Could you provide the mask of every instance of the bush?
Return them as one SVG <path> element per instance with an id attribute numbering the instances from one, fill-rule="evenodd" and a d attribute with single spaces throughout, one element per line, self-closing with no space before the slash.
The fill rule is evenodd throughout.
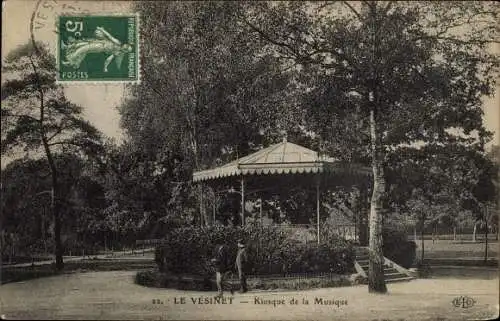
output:
<path id="1" fill-rule="evenodd" d="M 384 255 L 391 260 L 402 266 L 406 268 L 410 268 L 414 264 L 416 256 L 416 246 L 415 242 L 407 240 L 407 236 L 405 232 L 399 229 L 388 227 L 383 230 L 383 237 L 384 241 L 383 248 Z"/>
<path id="2" fill-rule="evenodd" d="M 305 244 L 292 238 L 290 232 L 277 226 L 261 226 L 254 224 L 250 224 L 242 228 L 234 228 L 219 226 L 207 228 L 187 227 L 174 230 L 165 237 L 161 245 L 156 248 L 155 259 L 161 271 L 182 274 L 202 275 L 206 276 L 212 274 L 209 263 L 215 246 L 225 240 L 229 248 L 230 257 L 235 258 L 237 249 L 235 241 L 239 238 L 244 238 L 247 244 L 247 253 L 249 258 L 248 273 L 255 275 L 283 275 L 293 273 L 314 273 L 323 272 L 346 273 L 353 270 L 353 249 L 350 243 L 339 238 L 332 239 L 319 245 L 313 243 Z"/>

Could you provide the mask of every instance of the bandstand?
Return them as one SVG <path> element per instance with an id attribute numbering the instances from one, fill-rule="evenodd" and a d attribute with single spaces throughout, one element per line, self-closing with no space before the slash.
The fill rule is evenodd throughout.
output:
<path id="1" fill-rule="evenodd" d="M 320 242 L 320 201 L 321 189 L 342 185 L 355 185 L 366 189 L 369 184 L 371 176 L 371 168 L 358 164 L 344 162 L 328 156 L 321 155 L 317 152 L 299 145 L 289 142 L 285 138 L 283 141 L 246 156 L 242 157 L 222 166 L 193 173 L 193 181 L 200 184 L 200 213 L 203 218 L 203 190 L 207 186 L 214 190 L 221 186 L 232 186 L 227 190 L 241 194 L 241 223 L 245 225 L 245 208 L 246 196 L 250 193 L 254 193 L 260 190 L 255 187 L 272 186 L 278 181 L 289 186 L 294 183 L 303 186 L 314 186 L 316 194 L 316 219 L 317 241 Z M 239 190 L 234 189 L 239 185 Z"/>

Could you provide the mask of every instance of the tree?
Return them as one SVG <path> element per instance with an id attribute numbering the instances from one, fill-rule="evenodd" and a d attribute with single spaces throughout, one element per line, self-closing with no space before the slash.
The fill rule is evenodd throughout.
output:
<path id="1" fill-rule="evenodd" d="M 167 196 L 180 182 L 186 201 L 186 207 L 193 207 L 200 202 L 199 190 L 191 183 L 193 170 L 200 170 L 236 159 L 277 139 L 281 140 L 280 129 L 289 125 L 284 120 L 280 127 L 276 126 L 276 115 L 283 115 L 287 113 L 286 103 L 289 95 L 288 75 L 276 67 L 280 62 L 273 56 L 261 51 L 236 18 L 235 12 L 240 11 L 243 5 L 237 2 L 172 2 L 166 3 L 142 2 L 136 4 L 137 10 L 149 19 L 142 22 L 143 44 L 141 49 L 142 75 L 141 84 L 132 88 L 130 98 L 121 107 L 121 121 L 131 149 L 137 157 L 136 167 L 144 167 L 144 175 L 136 177 L 147 183 L 154 171 L 168 173 L 171 166 L 183 173 L 177 180 L 169 178 L 162 182 Z M 205 214 L 199 223 L 206 224 L 208 219 Z M 202 205 L 199 211 L 206 214 Z"/>
<path id="2" fill-rule="evenodd" d="M 420 264 L 424 263 L 425 257 L 425 247 L 424 234 L 427 226 L 436 226 L 438 223 L 449 215 L 447 211 L 450 203 L 449 195 L 443 192 L 433 195 L 426 193 L 425 189 L 421 188 L 415 188 L 412 193 L 411 197 L 407 202 L 405 207 L 409 213 L 405 214 L 420 226 L 421 240 L 421 245 Z"/>
<path id="3" fill-rule="evenodd" d="M 55 83 L 55 59 L 50 54 L 44 45 L 39 43 L 30 43 L 21 46 L 9 53 L 5 59 L 2 69 L 9 76 L 2 86 L 2 135 L 1 150 L 2 156 L 10 152 L 21 149 L 36 154 L 43 153 L 50 169 L 52 197 L 52 214 L 54 221 L 54 233 L 56 264 L 58 270 L 63 269 L 63 250 L 61 242 L 61 206 L 63 201 L 59 178 L 59 172 L 54 157 L 58 152 L 75 150 L 98 154 L 100 150 L 100 134 L 91 124 L 82 118 L 82 108 L 68 101 L 64 95 L 63 88 Z"/>
<path id="4" fill-rule="evenodd" d="M 10 262 L 12 256 L 17 257 L 16 248 L 21 250 L 39 248 L 41 244 L 45 250 L 48 246 L 46 236 L 49 235 L 49 227 L 50 217 L 45 210 L 50 208 L 50 195 L 46 183 L 47 179 L 43 174 L 45 163 L 41 161 L 32 161 L 16 160 L 7 165 L 1 172 L 2 190 L 1 218 L 2 222 L 2 235 L 6 237 L 7 244 L 2 244 L 2 255 L 8 254 Z M 12 240 L 17 240 L 14 245 Z M 11 249 L 6 253 L 7 248 Z"/>
<path id="5" fill-rule="evenodd" d="M 356 4 L 347 2 L 296 3 L 250 3 L 249 8 L 241 18 L 249 28 L 282 57 L 288 58 L 301 66 L 302 74 L 329 79 L 330 90 L 324 86 L 306 86 L 307 92 L 320 94 L 331 118 L 343 110 L 357 114 L 359 132 L 367 134 L 374 181 L 373 186 L 370 213 L 370 238 L 369 292 L 387 292 L 383 275 L 382 221 L 387 183 L 385 173 L 387 156 L 402 146 L 418 143 L 437 146 L 454 142 L 464 144 L 476 141 L 482 147 L 489 137 L 481 122 L 481 96 L 493 94 L 495 77 L 498 71 L 498 57 L 488 52 L 487 45 L 498 40 L 497 16 L 498 8 L 492 3 L 461 3 L 452 5 L 443 3 L 413 3 L 364 1 Z M 455 128 L 462 130 L 464 135 L 456 134 Z"/>
<path id="6" fill-rule="evenodd" d="M 446 220 L 455 225 L 462 221 L 475 222 L 477 216 L 482 214 L 482 203 L 494 201 L 496 197 L 495 187 L 491 180 L 496 176 L 496 170 L 479 144 L 454 144 L 450 143 L 442 146 L 430 145 L 418 147 L 407 147 L 398 149 L 399 153 L 392 153 L 388 160 L 387 179 L 390 187 L 388 192 L 391 203 L 386 204 L 387 208 L 404 207 L 406 202 L 412 199 L 414 190 L 421 189 L 426 199 L 431 200 L 436 199 L 435 204 L 444 204 L 448 206 L 438 213 L 438 217 L 431 219 L 436 222 Z M 469 213 L 467 217 L 462 217 L 464 213 Z"/>
<path id="7" fill-rule="evenodd" d="M 2 210 L 3 230 L 8 234 L 18 236 L 18 248 L 28 255 L 38 254 L 42 252 L 47 256 L 47 249 L 52 248 L 55 243 L 50 241 L 54 234 L 54 226 L 50 211 L 51 205 L 51 174 L 44 158 L 38 159 L 26 159 L 16 160 L 8 164 L 2 172 Z M 104 192 L 102 187 L 90 173 L 86 162 L 76 154 L 54 154 L 54 161 L 58 170 L 59 198 L 61 202 L 61 236 L 63 247 L 66 251 L 71 250 L 72 243 L 67 240 L 80 238 L 90 240 L 89 236 L 99 234 L 99 224 L 102 219 L 99 215 L 104 207 Z"/>
<path id="8" fill-rule="evenodd" d="M 130 240 L 134 237 L 147 238 L 154 238 L 161 237 L 161 231 L 160 226 L 170 222 L 173 227 L 191 221 L 193 216 L 189 210 L 192 200 L 187 190 L 190 186 L 190 168 L 186 166 L 186 161 L 175 151 L 169 151 L 156 155 L 146 154 L 142 148 L 129 142 L 125 142 L 119 146 L 108 146 L 107 151 L 107 157 L 102 168 L 98 166 L 100 180 L 106 191 L 106 225 L 119 237 L 129 234 Z M 186 205 L 183 209 L 181 205 Z"/>

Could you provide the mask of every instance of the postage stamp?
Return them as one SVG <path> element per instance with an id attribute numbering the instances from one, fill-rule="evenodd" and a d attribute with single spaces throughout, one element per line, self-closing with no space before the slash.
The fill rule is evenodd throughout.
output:
<path id="1" fill-rule="evenodd" d="M 108 15 L 104 16 L 88 15 L 83 16 L 69 15 L 59 17 L 58 26 L 58 47 L 57 51 L 58 81 L 62 82 L 75 81 L 88 81 L 97 82 L 101 81 L 134 82 L 139 82 L 138 25 L 138 15 Z"/>

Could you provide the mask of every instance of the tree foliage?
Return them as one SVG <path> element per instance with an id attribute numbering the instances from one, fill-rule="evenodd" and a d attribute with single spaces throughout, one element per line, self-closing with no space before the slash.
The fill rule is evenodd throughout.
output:
<path id="1" fill-rule="evenodd" d="M 311 120 L 320 121 L 318 126 L 327 129 L 317 131 L 326 139 L 352 133 L 354 127 L 358 133 L 355 141 L 369 145 L 356 151 L 358 159 L 371 158 L 374 177 L 370 222 L 370 291 L 385 292 L 382 268 L 382 212 L 387 209 L 386 172 L 391 155 L 400 152 L 404 144 L 414 149 L 416 144 L 429 146 L 428 153 L 439 146 L 453 146 L 451 150 L 465 146 L 482 151 L 490 135 L 482 124 L 482 96 L 493 94 L 495 77 L 498 73 L 499 58 L 487 50 L 489 44 L 499 40 L 497 21 L 498 8 L 490 3 L 461 3 L 457 5 L 428 3 L 424 9 L 420 4 L 396 2 L 373 2 L 360 3 L 338 2 L 299 3 L 293 2 L 267 3 L 251 3 L 241 20 L 266 44 L 280 55 L 300 65 L 303 87 L 307 88 L 305 98 L 310 104 Z M 351 160 L 354 155 L 346 153 Z M 349 137 L 347 144 L 354 140 Z M 342 121 L 335 120 L 339 115 Z"/>
<path id="2" fill-rule="evenodd" d="M 146 2 L 137 5 L 139 12 L 149 17 L 142 27 L 145 41 L 142 48 L 144 82 L 133 90 L 132 98 L 122 107 L 122 124 L 136 146 L 142 145 L 145 152 L 150 150 L 164 152 L 175 150 L 185 155 L 184 161 L 191 159 L 193 169 L 215 165 L 217 159 L 224 162 L 246 154 L 253 148 L 262 144 L 266 132 L 274 130 L 274 119 L 279 111 L 285 112 L 284 104 L 287 94 L 287 73 L 277 70 L 278 60 L 262 51 L 240 25 L 234 13 L 242 9 L 240 3 L 171 3 L 165 4 Z"/>
<path id="3" fill-rule="evenodd" d="M 55 83 L 55 60 L 43 44 L 33 42 L 22 45 L 8 54 L 2 66 L 3 71 L 9 75 L 2 85 L 2 124 L 1 150 L 2 156 L 14 150 L 24 149 L 25 152 L 33 152 L 37 155 L 43 154 L 47 161 L 51 177 L 51 190 L 53 200 L 51 209 L 54 220 L 54 229 L 56 264 L 57 269 L 63 269 L 61 234 L 61 216 L 60 211 L 64 201 L 64 192 L 58 179 L 58 170 L 55 158 L 56 153 L 71 151 L 84 151 L 95 155 L 101 151 L 100 134 L 89 122 L 82 118 L 82 108 L 67 100 L 62 87 Z"/>
<path id="4" fill-rule="evenodd" d="M 121 106 L 122 126 L 126 131 L 128 142 L 127 152 L 130 182 L 134 181 L 144 189 L 132 197 L 140 203 L 145 199 L 153 199 L 156 220 L 166 218 L 176 211 L 189 211 L 195 208 L 199 194 L 190 183 L 192 171 L 215 166 L 236 159 L 282 138 L 284 128 L 291 126 L 291 121 L 297 117 L 287 107 L 287 103 L 294 101 L 290 94 L 289 73 L 278 68 L 281 62 L 271 54 L 261 50 L 252 36 L 242 27 L 236 13 L 243 9 L 241 3 L 200 2 L 190 3 L 173 2 L 169 3 L 142 2 L 136 4 L 138 11 L 149 18 L 142 23 L 143 45 L 141 50 L 143 79 L 141 85 L 131 88 L 131 97 Z M 167 210 L 168 204 L 178 204 L 181 196 L 185 208 L 173 207 Z M 123 193 L 121 197 L 128 197 L 129 193 Z"/>
<path id="5" fill-rule="evenodd" d="M 53 247 L 54 223 L 51 214 L 51 175 L 44 159 L 30 160 L 21 159 L 8 164 L 2 172 L 2 212 L 3 230 L 6 235 L 14 235 L 17 239 L 17 246 L 28 254 L 33 253 L 40 253 Z M 84 233 L 88 235 L 87 242 L 92 234 L 99 231 L 99 214 L 104 206 L 104 191 L 102 187 L 91 175 L 83 159 L 71 154 L 57 154 L 55 160 L 58 170 L 60 189 L 60 198 L 62 203 L 61 218 L 62 224 L 61 235 L 65 251 L 72 250 L 79 244 L 73 241 L 82 241 Z"/>

